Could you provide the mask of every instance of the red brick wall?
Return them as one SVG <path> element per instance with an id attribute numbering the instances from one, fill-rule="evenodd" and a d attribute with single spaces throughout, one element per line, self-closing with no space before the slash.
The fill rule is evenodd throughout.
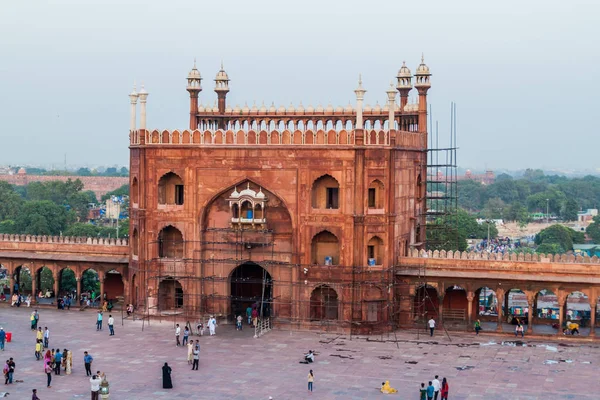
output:
<path id="1" fill-rule="evenodd" d="M 65 182 L 69 179 L 73 180 L 77 179 L 81 180 L 84 185 L 84 190 L 90 190 L 94 192 L 99 200 L 103 195 L 124 185 L 129 183 L 129 177 L 95 177 L 61 176 L 29 175 L 23 174 L 21 175 L 0 175 L 0 180 L 5 181 L 13 185 L 24 186 L 32 182 L 41 182 L 60 181 Z"/>

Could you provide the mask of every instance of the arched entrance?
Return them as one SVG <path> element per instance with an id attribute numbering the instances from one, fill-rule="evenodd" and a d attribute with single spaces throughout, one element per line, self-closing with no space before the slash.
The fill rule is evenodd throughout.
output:
<path id="1" fill-rule="evenodd" d="M 44 299 L 50 303 L 53 303 L 56 298 L 57 294 L 55 291 L 55 282 L 52 270 L 46 266 L 44 266 L 37 271 L 36 276 L 36 285 L 37 291 L 42 293 Z"/>
<path id="2" fill-rule="evenodd" d="M 122 276 L 120 272 L 116 270 L 110 270 L 105 274 L 104 289 L 107 299 L 112 302 L 113 306 L 120 302 L 123 298 L 124 294 L 124 286 Z"/>
<path id="3" fill-rule="evenodd" d="M 251 262 L 247 262 L 240 265 L 233 270 L 230 277 L 231 293 L 231 302 L 230 315 L 234 317 L 237 315 L 245 315 L 247 307 L 256 307 L 260 315 L 264 317 L 270 316 L 271 311 L 272 289 L 272 279 L 267 270 L 255 263 Z"/>
<path id="4" fill-rule="evenodd" d="M 1 264 L 0 265 L 0 295 L 3 295 L 2 294 L 7 297 L 10 296 L 10 275 L 8 269 Z"/>
<path id="5" fill-rule="evenodd" d="M 15 269 L 13 277 L 14 279 L 14 285 L 12 289 L 11 287 L 13 293 L 26 294 L 31 294 L 32 284 L 32 276 L 31 272 L 28 267 L 24 266 L 20 266 Z"/>
<path id="6" fill-rule="evenodd" d="M 77 294 L 77 282 L 76 277 L 74 271 L 67 267 L 62 269 L 59 273 L 59 294 L 60 296 L 73 294 Z"/>
<path id="7" fill-rule="evenodd" d="M 415 322 L 422 321 L 426 321 L 432 317 L 437 317 L 439 308 L 439 299 L 437 291 L 433 286 L 428 285 L 419 287 L 415 292 L 413 306 L 414 318 Z"/>
<path id="8" fill-rule="evenodd" d="M 169 310 L 174 310 L 179 308 L 183 308 L 184 304 L 184 292 L 182 286 L 179 281 L 172 278 L 166 278 L 160 282 L 159 286 L 158 301 L 158 307 L 160 311 Z"/>
<path id="9" fill-rule="evenodd" d="M 312 321 L 333 320 L 338 320 L 338 296 L 335 290 L 327 285 L 321 285 L 313 290 L 310 299 L 310 318 Z"/>
<path id="10" fill-rule="evenodd" d="M 80 296 L 82 303 L 88 299 L 90 299 L 92 306 L 99 304 L 100 296 L 100 284 L 98 272 L 93 269 L 88 269 L 83 272 L 81 280 L 81 288 L 82 292 Z"/>
<path id="11" fill-rule="evenodd" d="M 468 309 L 468 304 L 466 290 L 460 286 L 456 285 L 451 285 L 446 289 L 443 304 L 443 310 L 442 315 L 444 320 L 448 321 L 449 320 L 464 321 L 467 319 Z"/>

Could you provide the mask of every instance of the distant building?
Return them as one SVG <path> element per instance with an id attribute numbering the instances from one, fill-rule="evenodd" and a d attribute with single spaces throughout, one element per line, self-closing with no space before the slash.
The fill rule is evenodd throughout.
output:
<path id="1" fill-rule="evenodd" d="M 582 211 L 578 212 L 578 222 L 581 223 L 590 222 L 592 221 L 594 217 L 598 215 L 598 209 L 587 209 L 586 211 Z"/>
<path id="2" fill-rule="evenodd" d="M 489 185 L 495 183 L 495 175 L 493 171 L 489 170 L 482 174 L 474 174 L 469 170 L 467 170 L 464 175 L 456 175 L 456 181 L 461 181 L 470 180 L 478 182 L 483 185 Z M 439 169 L 436 175 L 429 175 L 428 178 L 430 182 L 437 182 L 439 183 L 450 182 L 454 180 L 454 178 L 450 176 L 446 177 L 442 171 Z"/>

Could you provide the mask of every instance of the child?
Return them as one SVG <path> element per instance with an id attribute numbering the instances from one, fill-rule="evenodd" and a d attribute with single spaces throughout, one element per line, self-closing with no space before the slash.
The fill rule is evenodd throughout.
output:
<path id="1" fill-rule="evenodd" d="M 35 348 L 35 352 L 36 360 L 39 361 L 41 357 L 42 345 L 42 340 L 38 339 L 37 338 Z"/>
<path id="2" fill-rule="evenodd" d="M 427 390 L 424 383 L 421 383 L 420 392 L 420 400 L 426 400 L 426 396 Z"/>
<path id="3" fill-rule="evenodd" d="M 242 330 L 242 320 L 243 320 L 241 315 L 238 315 L 237 318 L 237 323 L 236 330 Z"/>

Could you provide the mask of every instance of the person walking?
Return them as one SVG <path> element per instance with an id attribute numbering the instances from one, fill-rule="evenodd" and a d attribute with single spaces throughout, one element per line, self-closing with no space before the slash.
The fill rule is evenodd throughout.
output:
<path id="1" fill-rule="evenodd" d="M 31 312 L 30 319 L 31 330 L 36 330 L 35 326 L 36 324 L 35 316 L 35 312 Z"/>
<path id="2" fill-rule="evenodd" d="M 39 318 L 39 313 L 37 309 L 34 310 L 35 323 L 34 328 L 37 329 L 38 327 L 39 320 L 40 316 Z"/>
<path id="3" fill-rule="evenodd" d="M 188 365 L 190 365 L 192 364 L 193 356 L 194 344 L 194 340 L 191 340 L 187 345 L 188 349 L 187 350 L 187 355 Z"/>
<path id="4" fill-rule="evenodd" d="M 428 321 L 428 325 L 430 332 L 430 336 L 433 337 L 434 332 L 436 325 L 436 323 L 432 316 Z"/>
<path id="5" fill-rule="evenodd" d="M 309 394 L 312 394 L 313 389 L 314 377 L 313 370 L 310 370 L 308 376 L 308 390 Z"/>
<path id="6" fill-rule="evenodd" d="M 40 400 L 40 399 L 37 395 L 37 389 L 32 389 L 32 400 Z"/>
<path id="7" fill-rule="evenodd" d="M 438 375 L 435 375 L 434 379 L 432 382 L 432 384 L 434 388 L 434 400 L 437 400 L 438 398 L 441 386 L 440 382 L 438 378 Z"/>
<path id="8" fill-rule="evenodd" d="M 6 333 L 3 329 L 3 327 L 0 327 L 0 350 L 4 351 L 5 349 Z"/>
<path id="9" fill-rule="evenodd" d="M 444 377 L 442 381 L 441 388 L 441 400 L 448 400 L 449 388 L 448 382 L 446 378 Z"/>
<path id="10" fill-rule="evenodd" d="M 199 362 L 199 358 L 200 348 L 199 344 L 196 344 L 195 348 L 193 350 L 193 359 L 192 370 L 198 370 Z"/>
<path id="11" fill-rule="evenodd" d="M 48 327 L 45 327 L 44 334 L 44 348 L 46 348 L 47 349 L 49 345 L 49 331 Z"/>
<path id="12" fill-rule="evenodd" d="M 183 340 L 182 345 L 185 346 L 187 345 L 189 337 L 190 332 L 188 326 L 186 325 L 184 329 L 183 336 Z"/>
<path id="13" fill-rule="evenodd" d="M 425 387 L 425 383 L 421 383 L 421 386 L 419 390 L 420 395 L 419 400 L 427 400 L 427 390 Z"/>
<path id="14" fill-rule="evenodd" d="M 66 374 L 69 375 L 72 373 L 72 362 L 73 364 L 72 357 L 72 351 L 66 351 L 67 355 L 64 355 L 66 361 L 66 365 L 65 370 L 66 370 Z"/>
<path id="15" fill-rule="evenodd" d="M 54 354 L 55 371 L 55 375 L 60 375 L 60 369 L 62 360 L 62 356 L 63 356 L 59 349 L 56 349 L 55 356 Z"/>
<path id="16" fill-rule="evenodd" d="M 36 332 L 36 344 L 39 339 L 39 341 L 43 340 L 43 334 L 42 329 L 40 326 Z"/>
<path id="17" fill-rule="evenodd" d="M 102 380 L 98 375 L 94 375 L 90 378 L 91 392 L 91 400 L 98 400 L 99 398 L 100 384 Z"/>
<path id="18" fill-rule="evenodd" d="M 112 315 L 109 315 L 108 323 L 109 331 L 110 331 L 110 335 L 108 336 L 114 336 L 114 317 L 113 319 Z"/>
<path id="19" fill-rule="evenodd" d="M 478 335 L 481 329 L 481 323 L 479 319 L 475 321 L 474 327 L 476 334 L 477 335 Z"/>
<path id="20" fill-rule="evenodd" d="M 163 387 L 165 389 L 172 389 L 173 387 L 171 376 L 172 369 L 171 368 L 168 364 L 169 363 L 165 362 L 163 368 L 162 366 Z"/>
<path id="21" fill-rule="evenodd" d="M 238 315 L 237 318 L 236 330 L 242 330 L 243 322 L 242 324 L 243 319 L 241 315 Z"/>
<path id="22" fill-rule="evenodd" d="M 434 392 L 435 392 L 434 388 L 432 384 L 432 381 L 429 381 L 429 384 L 426 390 L 427 398 L 427 400 L 433 400 Z"/>
<path id="23" fill-rule="evenodd" d="M 5 364 L 3 368 L 3 374 L 5 378 L 5 385 L 7 385 L 9 380 L 9 374 L 8 376 L 9 370 L 9 364 L 8 366 L 9 360 L 6 360 Z"/>
<path id="24" fill-rule="evenodd" d="M 252 319 L 252 307 L 250 306 L 248 306 L 246 310 L 246 313 L 248 325 L 251 325 Z"/>
<path id="25" fill-rule="evenodd" d="M 44 371 L 46 373 L 47 377 L 47 388 L 51 388 L 52 375 L 52 371 L 51 362 L 47 362 L 45 366 Z"/>
<path id="26" fill-rule="evenodd" d="M 98 311 L 97 318 L 97 331 L 103 330 L 102 329 L 102 325 L 103 315 L 101 311 Z"/>
<path id="27" fill-rule="evenodd" d="M 216 320 L 214 316 L 211 316 L 209 320 L 208 324 L 210 335 L 211 336 L 217 335 L 216 334 L 216 330 L 217 324 Z"/>
<path id="28" fill-rule="evenodd" d="M 12 357 L 8 360 L 7 365 L 8 363 L 8 383 L 11 384 L 13 383 L 13 379 L 16 366 L 16 365 Z"/>
<path id="29" fill-rule="evenodd" d="M 42 343 L 41 339 L 37 339 L 36 342 L 35 349 L 35 353 L 36 359 L 38 362 L 41 358 L 42 347 Z"/>
<path id="30" fill-rule="evenodd" d="M 181 330 L 179 324 L 176 324 L 175 337 L 176 335 L 176 347 L 180 346 L 180 336 Z"/>
<path id="31" fill-rule="evenodd" d="M 91 367 L 93 360 L 92 356 L 86 351 L 84 353 L 84 364 L 86 372 L 86 376 L 92 376 Z"/>

